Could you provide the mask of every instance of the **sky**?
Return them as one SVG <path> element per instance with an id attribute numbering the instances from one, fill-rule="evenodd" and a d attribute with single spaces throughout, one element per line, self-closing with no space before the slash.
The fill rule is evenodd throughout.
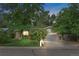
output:
<path id="1" fill-rule="evenodd" d="M 47 12 L 48 10 L 50 15 L 55 14 L 56 16 L 58 12 L 63 8 L 68 7 L 68 4 L 66 3 L 46 3 L 44 6 L 44 8 Z"/>

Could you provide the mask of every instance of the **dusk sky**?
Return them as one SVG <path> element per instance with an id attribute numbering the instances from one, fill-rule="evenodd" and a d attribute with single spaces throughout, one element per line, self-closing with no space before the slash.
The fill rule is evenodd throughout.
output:
<path id="1" fill-rule="evenodd" d="M 63 8 L 68 7 L 68 4 L 66 3 L 47 3 L 44 5 L 44 9 L 49 11 L 50 16 L 52 14 L 56 14 Z"/>

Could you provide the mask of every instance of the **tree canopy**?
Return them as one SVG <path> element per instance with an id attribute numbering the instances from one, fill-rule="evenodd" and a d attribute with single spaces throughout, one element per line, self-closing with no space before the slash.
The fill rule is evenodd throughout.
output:
<path id="1" fill-rule="evenodd" d="M 49 11 L 45 11 L 43 7 L 44 4 L 40 3 L 19 3 L 11 4 L 13 3 L 10 4 L 6 3 L 4 4 L 0 4 L 0 5 L 2 9 L 3 14 L 2 12 L 3 18 L 4 20 L 3 21 L 6 26 L 7 27 L 11 29 L 18 29 L 18 30 L 22 29 L 31 28 L 32 26 L 32 28 L 36 26 L 40 27 L 52 25 L 53 19 L 55 19 L 55 15 L 54 14 L 51 16 L 49 15 Z"/>
<path id="2" fill-rule="evenodd" d="M 56 24 L 54 26 L 55 31 L 59 32 L 60 33 L 74 34 L 75 34 L 79 35 L 79 7 L 78 6 L 79 4 L 69 4 L 69 7 L 65 8 L 62 9 L 58 15 L 56 19 Z"/>
<path id="3" fill-rule="evenodd" d="M 33 21 L 34 23 L 37 19 L 37 17 L 39 17 L 41 12 L 43 11 L 43 7 L 41 6 L 44 4 L 35 4 L 29 3 L 31 4 L 26 3 L 28 4 L 1 4 L 1 6 L 4 11 L 3 12 L 6 10 L 10 12 L 6 13 L 3 13 L 4 19 L 4 21 L 7 26 L 8 27 L 14 29 L 21 29 L 33 26 Z"/>

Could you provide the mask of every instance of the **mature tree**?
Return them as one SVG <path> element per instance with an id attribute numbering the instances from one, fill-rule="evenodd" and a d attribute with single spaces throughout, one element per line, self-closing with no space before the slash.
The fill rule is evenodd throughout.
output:
<path id="1" fill-rule="evenodd" d="M 46 11 L 43 11 L 41 14 L 39 20 L 40 18 L 39 22 L 43 25 L 41 26 L 45 25 L 43 26 L 48 26 L 49 24 L 48 19 L 49 21 L 49 14 L 48 13 L 50 12 Z"/>
<path id="2" fill-rule="evenodd" d="M 53 13 L 50 17 L 49 11 L 43 11 L 40 16 L 39 19 L 40 19 L 38 23 L 39 24 L 40 23 L 43 27 L 43 25 L 46 26 L 51 26 L 53 22 L 54 18 L 55 20 L 55 15 Z"/>
<path id="3" fill-rule="evenodd" d="M 41 13 L 45 10 L 43 8 L 43 4 L 35 4 L 29 3 L 31 4 L 27 3 L 25 4 L 1 4 L 1 7 L 3 10 L 4 22 L 10 30 L 15 30 L 19 31 L 27 29 L 28 30 L 32 27 L 33 27 L 36 22 L 36 26 L 38 23 L 38 22 L 40 19 L 39 20 Z M 5 11 L 9 11 L 7 12 L 5 14 Z M 19 35 L 19 34 L 18 33 L 18 35 Z"/>
<path id="4" fill-rule="evenodd" d="M 78 4 L 69 4 L 69 7 L 67 8 L 62 9 L 57 17 L 56 24 L 55 25 L 55 29 L 58 33 L 65 34 L 69 34 L 70 35 L 71 33 L 72 37 L 79 35 L 79 11 Z"/>
<path id="5" fill-rule="evenodd" d="M 5 19 L 8 19 L 8 24 L 12 27 L 12 26 L 14 27 L 17 26 L 18 29 L 18 27 L 20 28 L 27 25 L 31 25 L 32 26 L 33 24 L 32 23 L 33 23 L 33 21 L 36 21 L 36 19 L 39 16 L 39 12 L 42 11 L 42 4 L 17 4 L 16 6 L 15 5 L 13 6 L 13 4 L 11 4 L 13 6 L 13 10 L 12 7 L 9 9 L 11 11 L 8 13 L 7 16 L 5 15 Z M 8 6 L 11 5 L 9 4 Z M 16 7 L 14 8 L 14 7 Z M 11 25 L 13 25 L 11 26 Z M 10 24 L 11 24 L 11 25 Z M 23 26 L 22 25 L 23 25 Z"/>

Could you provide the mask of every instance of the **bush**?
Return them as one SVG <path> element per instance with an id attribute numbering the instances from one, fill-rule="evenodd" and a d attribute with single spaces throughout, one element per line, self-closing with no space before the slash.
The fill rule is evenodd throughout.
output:
<path id="1" fill-rule="evenodd" d="M 12 39 L 7 32 L 0 31 L 0 44 L 12 43 L 10 42 L 14 41 Z"/>
<path id="2" fill-rule="evenodd" d="M 44 39 L 47 34 L 47 31 L 44 29 L 32 29 L 30 32 L 31 38 L 32 40 L 36 40 L 41 41 L 39 40 Z"/>

